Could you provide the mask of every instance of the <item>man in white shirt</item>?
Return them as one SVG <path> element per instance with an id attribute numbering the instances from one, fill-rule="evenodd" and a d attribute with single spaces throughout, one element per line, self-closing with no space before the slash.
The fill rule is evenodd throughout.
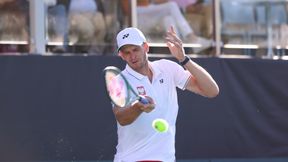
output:
<path id="1" fill-rule="evenodd" d="M 114 106 L 113 111 L 117 121 L 118 129 L 118 139 L 117 152 L 114 159 L 115 162 L 156 161 L 175 162 L 175 136 L 176 128 L 175 128 L 178 111 L 177 93 L 176 88 L 185 89 L 203 96 L 212 98 L 218 95 L 219 89 L 217 84 L 208 72 L 185 55 L 181 40 L 178 37 L 172 26 L 167 33 L 166 37 L 167 45 L 171 53 L 186 70 L 175 62 L 163 59 L 156 61 L 150 62 L 147 55 L 149 47 L 142 32 L 136 28 L 127 28 L 119 32 L 117 36 L 117 42 L 119 55 L 127 64 L 122 73 L 128 80 L 134 90 L 149 100 L 149 104 L 143 104 L 137 101 L 128 106 L 123 108 Z M 169 130 L 165 133 L 160 133 L 155 131 L 151 125 L 155 118 L 161 118 L 167 121 L 169 125 Z"/>

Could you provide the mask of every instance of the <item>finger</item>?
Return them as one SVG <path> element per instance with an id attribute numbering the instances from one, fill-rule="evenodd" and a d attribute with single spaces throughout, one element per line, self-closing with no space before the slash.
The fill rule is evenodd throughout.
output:
<path id="1" fill-rule="evenodd" d="M 179 43 L 179 44 L 183 42 L 176 36 L 167 35 L 165 38 L 167 42 L 168 41 L 169 41 L 173 43 Z"/>
<path id="2" fill-rule="evenodd" d="M 155 104 L 151 104 L 147 107 L 147 111 L 150 112 L 154 110 L 155 106 Z"/>
<path id="3" fill-rule="evenodd" d="M 175 42 L 176 42 L 180 44 L 182 43 L 182 41 L 176 34 L 168 33 L 167 34 L 165 39 L 168 41 Z"/>
<path id="4" fill-rule="evenodd" d="M 174 43 L 173 42 L 173 38 L 169 37 L 165 37 L 166 42 Z"/>
<path id="5" fill-rule="evenodd" d="M 168 41 L 166 44 L 167 44 L 168 48 L 171 48 L 175 46 L 174 44 Z"/>
<path id="6" fill-rule="evenodd" d="M 148 104 L 146 105 L 142 105 L 144 106 L 140 108 L 141 110 L 147 113 L 152 112 L 150 111 L 154 110 L 155 106 L 155 104 Z"/>
<path id="7" fill-rule="evenodd" d="M 155 103 L 153 99 L 154 98 L 152 98 L 148 96 L 142 96 L 148 100 L 150 104 L 155 104 Z"/>
<path id="8" fill-rule="evenodd" d="M 171 33 L 175 33 L 176 35 L 176 33 L 173 26 L 171 24 L 170 29 Z"/>
<path id="9" fill-rule="evenodd" d="M 169 48 L 179 48 L 177 49 L 182 48 L 182 43 L 180 42 L 168 40 L 167 39 L 166 44 Z"/>

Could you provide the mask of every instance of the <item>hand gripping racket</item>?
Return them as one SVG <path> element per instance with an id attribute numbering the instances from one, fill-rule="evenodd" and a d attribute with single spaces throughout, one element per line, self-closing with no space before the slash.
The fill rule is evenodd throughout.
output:
<path id="1" fill-rule="evenodd" d="M 138 95 L 132 88 L 128 81 L 127 80 L 118 68 L 113 66 L 109 66 L 104 69 L 104 73 L 106 89 L 108 95 L 110 99 L 113 103 L 114 104 L 120 107 L 125 107 L 135 101 L 138 100 L 142 103 L 144 104 L 148 104 L 150 102 L 145 98 L 143 97 Z"/>

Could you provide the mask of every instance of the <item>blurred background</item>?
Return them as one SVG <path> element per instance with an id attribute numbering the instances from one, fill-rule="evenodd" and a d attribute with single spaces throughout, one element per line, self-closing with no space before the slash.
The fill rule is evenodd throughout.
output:
<path id="1" fill-rule="evenodd" d="M 179 105 L 179 113 L 177 121 L 176 150 L 177 162 L 287 162 L 288 152 L 288 74 L 288 53 L 288 0 L 0 0 L 0 162 L 70 162 L 75 161 L 84 162 L 109 162 L 113 160 L 117 142 L 116 122 L 111 109 L 111 104 L 105 92 L 102 71 L 108 64 L 124 69 L 125 63 L 117 56 L 116 35 L 123 28 L 132 26 L 140 28 L 146 36 L 150 45 L 149 60 L 156 60 L 164 58 L 176 61 L 171 55 L 164 41 L 166 31 L 172 24 L 183 42 L 186 53 L 211 74 L 220 87 L 220 94 L 216 98 L 208 99 L 188 92 L 178 91 Z"/>
<path id="2" fill-rule="evenodd" d="M 153 4 L 148 4 L 143 0 L 95 0 L 91 1 L 87 0 L 80 1 L 66 0 L 0 0 L 0 49 L 1 55 L 13 54 L 36 53 L 43 55 L 59 55 L 68 53 L 72 55 L 114 55 L 116 46 L 115 41 L 116 33 L 123 28 L 130 26 L 139 27 L 146 35 L 151 47 L 151 53 L 157 54 L 168 54 L 163 37 L 168 25 L 172 25 L 177 29 L 179 36 L 183 41 L 188 54 L 204 57 L 208 56 L 233 57 L 238 57 L 283 58 L 287 52 L 287 37 L 288 33 L 287 20 L 287 14 L 288 4 L 286 0 L 191 0 L 186 2 L 182 0 L 154 0 Z M 167 6 L 151 11 L 153 5 L 156 6 Z M 151 12 L 148 15 L 147 10 Z"/>

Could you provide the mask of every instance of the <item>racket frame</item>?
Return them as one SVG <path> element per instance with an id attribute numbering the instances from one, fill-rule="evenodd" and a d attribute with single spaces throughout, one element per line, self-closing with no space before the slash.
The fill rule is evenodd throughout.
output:
<path id="1" fill-rule="evenodd" d="M 108 96 L 113 103 L 114 104 L 120 107 L 124 107 L 128 105 L 137 100 L 138 100 L 146 105 L 147 101 L 143 101 L 143 100 L 147 100 L 137 94 L 131 86 L 126 78 L 117 67 L 113 66 L 108 66 L 102 71 L 104 72 L 105 84 L 106 92 Z M 125 106 L 121 106 L 114 102 L 109 93 L 107 85 L 106 76 L 107 71 L 111 71 L 115 74 L 117 74 L 114 76 L 120 75 L 120 76 L 124 81 L 126 85 L 127 91 L 127 97 L 125 99 Z M 132 95 L 129 93 L 132 92 L 135 97 L 132 98 Z"/>

